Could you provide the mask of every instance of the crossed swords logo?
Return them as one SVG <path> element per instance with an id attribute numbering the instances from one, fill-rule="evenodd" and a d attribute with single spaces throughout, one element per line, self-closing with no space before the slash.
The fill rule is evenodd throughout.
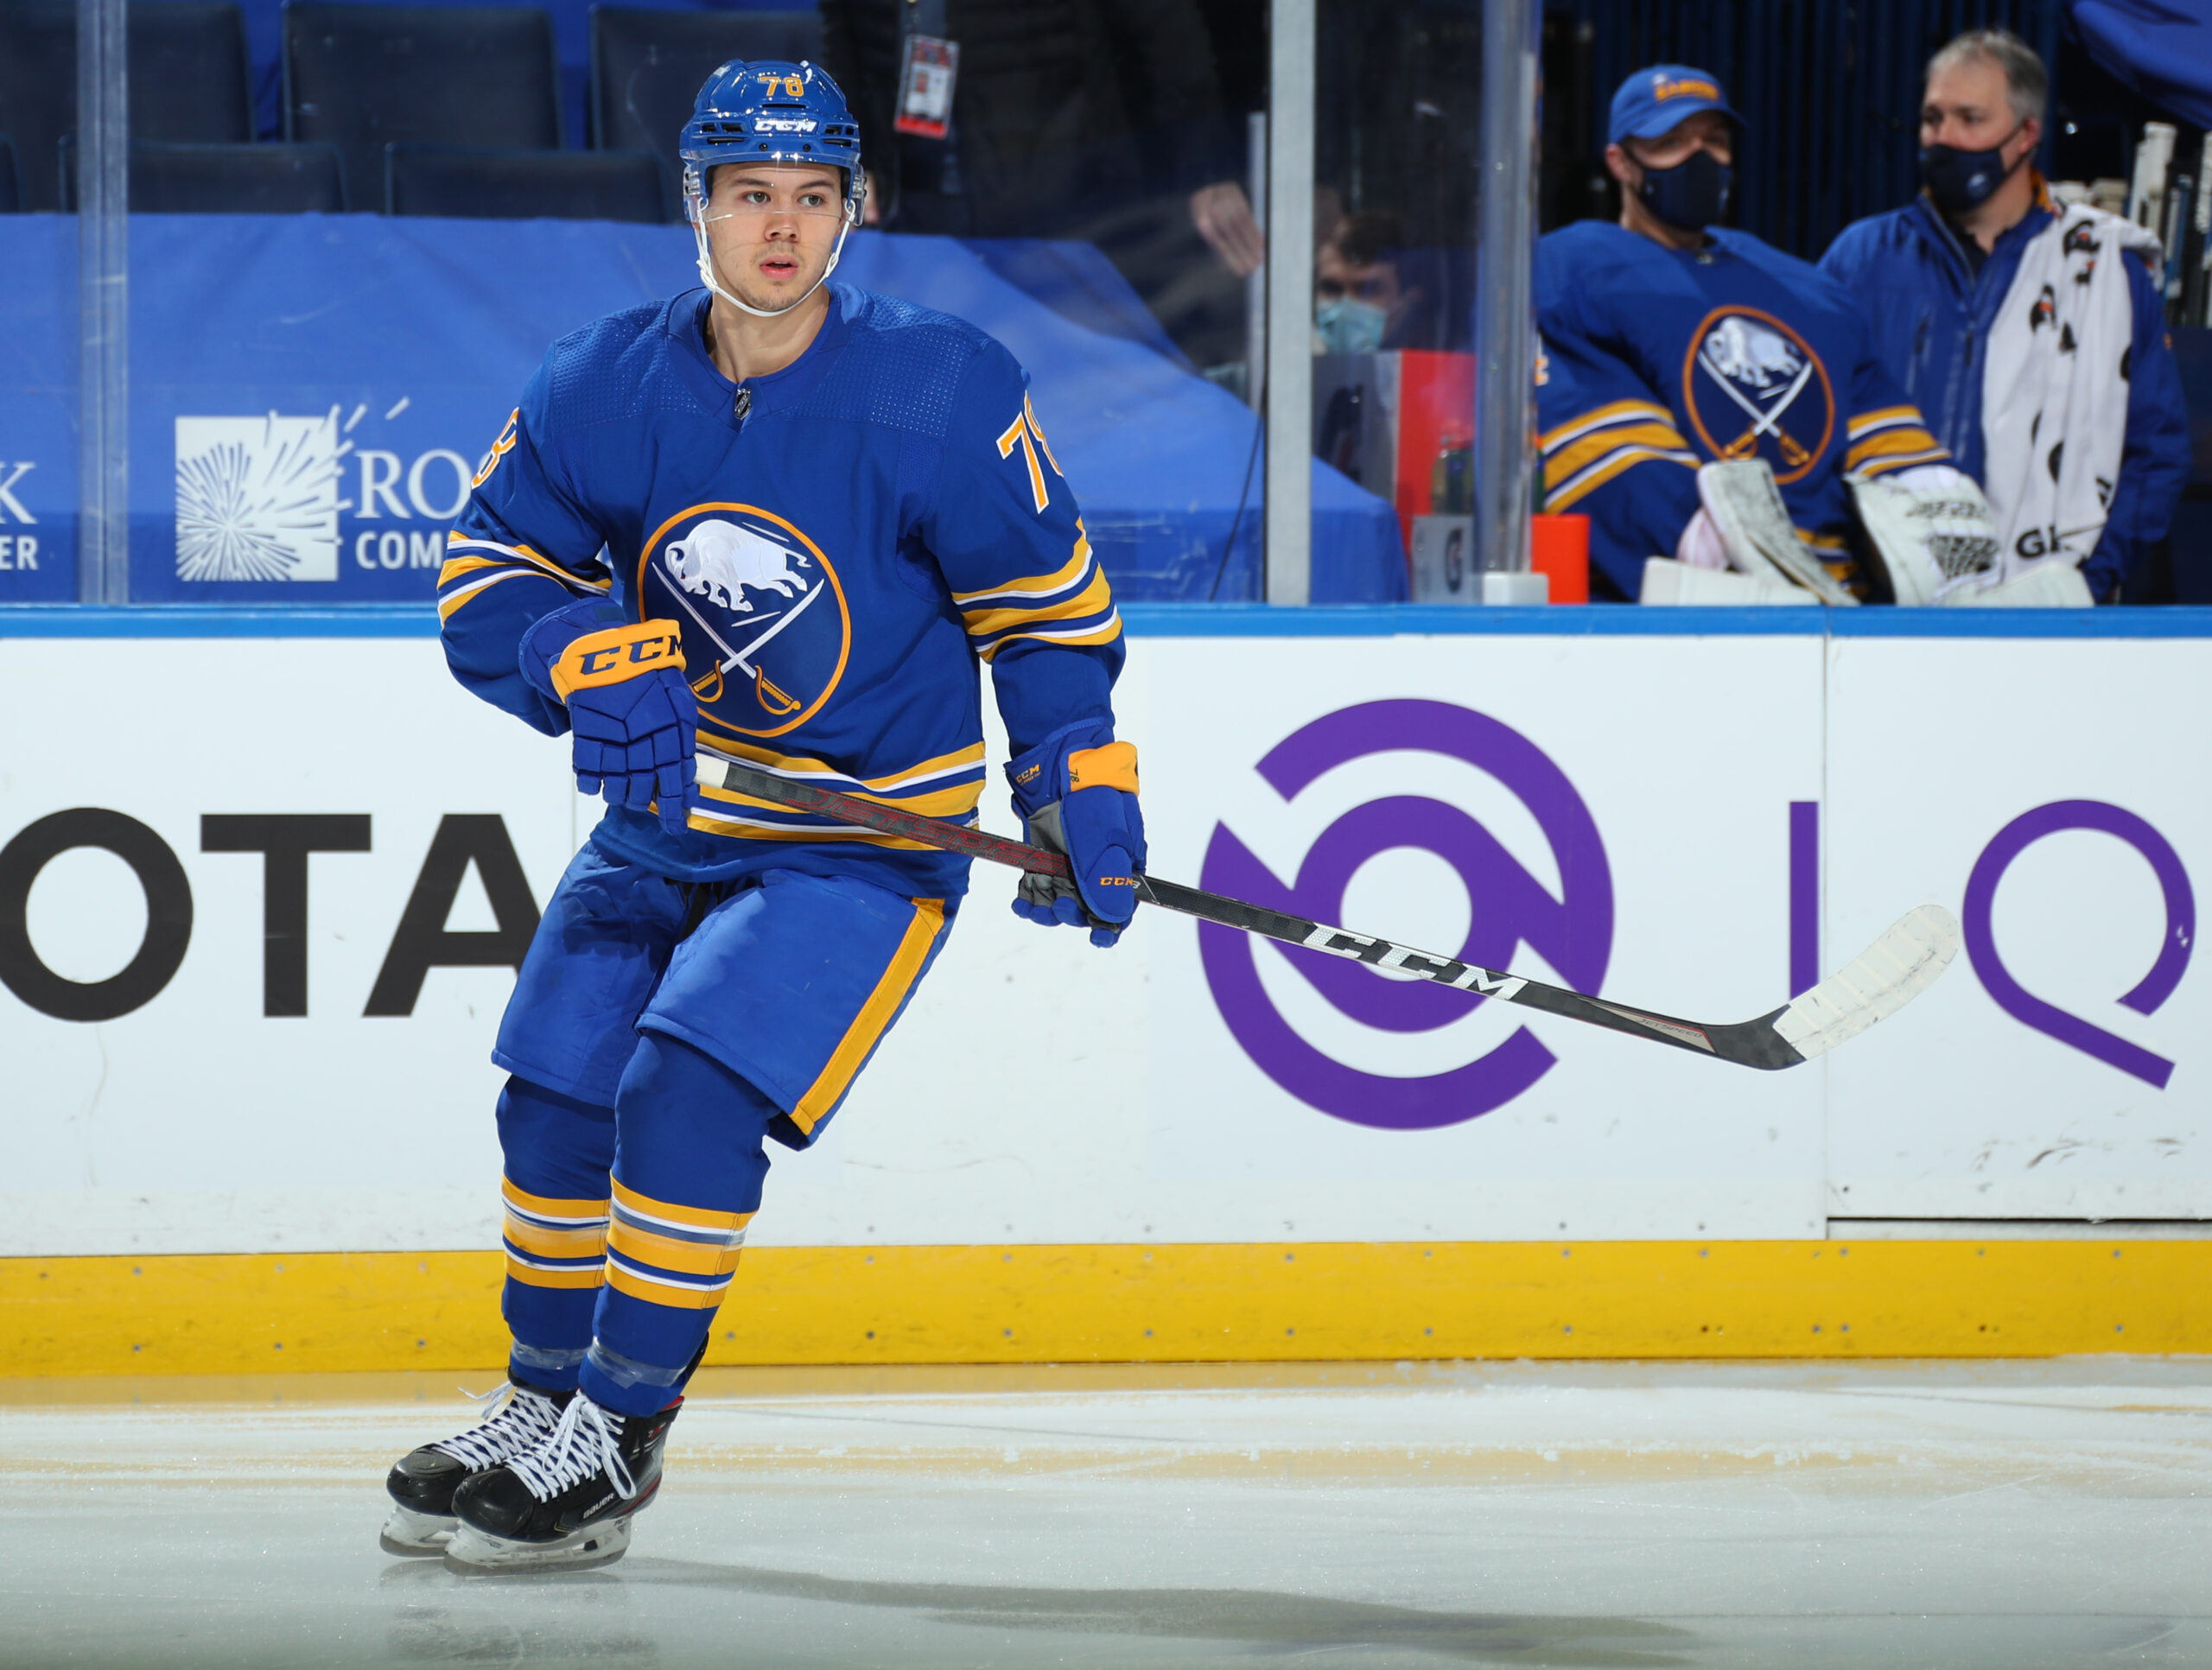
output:
<path id="1" fill-rule="evenodd" d="M 1755 453 L 1760 435 L 1772 435 L 1785 461 L 1792 468 L 1802 467 L 1813 456 L 1781 427 L 1781 419 L 1805 388 L 1815 368 L 1810 355 L 1803 356 L 1796 374 L 1779 398 L 1764 410 L 1746 395 L 1713 362 L 1710 335 L 1700 348 L 1697 361 L 1716 384 L 1752 420 L 1747 429 L 1719 452 L 1724 460 L 1745 458 Z"/>

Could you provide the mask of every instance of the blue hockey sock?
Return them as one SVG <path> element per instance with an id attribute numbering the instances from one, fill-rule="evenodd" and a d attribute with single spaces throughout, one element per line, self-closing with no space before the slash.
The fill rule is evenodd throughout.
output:
<path id="1" fill-rule="evenodd" d="M 598 1298 L 592 1342 L 577 1383 L 596 1403 L 625 1414 L 651 1413 L 675 1398 L 692 1369 L 737 1264 L 747 1228 L 758 1208 L 767 1167 L 763 1136 L 783 1111 L 750 1083 L 686 1044 L 648 1031 L 624 1073 L 616 1098 L 616 1142 L 605 1286 Z"/>
<path id="2" fill-rule="evenodd" d="M 594 1307 L 601 1285 L 615 1132 L 614 1110 L 580 1101 L 518 1077 L 511 1077 L 499 1101 L 496 1117 L 504 1157 L 503 1195 L 506 1265 L 501 1310 L 514 1337 L 508 1376 L 515 1381 L 551 1390 L 573 1389 L 591 1339 Z"/>

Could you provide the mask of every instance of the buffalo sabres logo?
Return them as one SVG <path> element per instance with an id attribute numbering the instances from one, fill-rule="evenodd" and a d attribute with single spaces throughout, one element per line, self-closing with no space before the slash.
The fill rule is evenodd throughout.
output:
<path id="1" fill-rule="evenodd" d="M 1711 455 L 1724 460 L 1766 457 L 1779 484 L 1803 477 L 1825 451 L 1833 435 L 1835 408 L 1833 390 L 1821 358 L 1788 324 L 1758 309 L 1726 306 L 1709 314 L 1693 334 L 1683 371 L 1683 399 L 1695 433 Z"/>
<path id="2" fill-rule="evenodd" d="M 639 561 L 639 593 L 646 617 L 672 617 L 682 624 L 687 672 L 699 702 L 702 727 L 753 738 L 778 736 L 795 728 L 818 712 L 842 678 L 850 648 L 850 615 L 837 574 L 820 549 L 792 523 L 758 507 L 734 503 L 695 505 L 666 520 L 646 543 Z"/>

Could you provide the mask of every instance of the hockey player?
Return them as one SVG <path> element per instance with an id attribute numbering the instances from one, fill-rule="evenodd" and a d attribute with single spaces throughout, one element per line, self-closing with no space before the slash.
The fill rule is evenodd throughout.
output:
<path id="1" fill-rule="evenodd" d="M 1713 76 L 1688 67 L 1665 64 L 1630 74 L 1612 99 L 1606 161 L 1623 193 L 1619 224 L 1583 221 L 1539 241 L 1535 283 L 1542 352 L 1537 392 L 1547 510 L 1589 515 L 1592 561 L 1623 596 L 1637 597 L 1645 559 L 1657 555 L 1715 568 L 1729 560 L 1712 517 L 1700 506 L 1699 467 L 1708 461 L 1765 460 L 1796 535 L 1777 558 L 1798 581 L 1839 602 L 1858 578 L 1846 541 L 1850 518 L 1846 473 L 1879 477 L 1948 460 L 1915 409 L 1873 357 L 1867 325 L 1851 297 L 1808 264 L 1723 225 L 1744 130 Z"/>
<path id="2" fill-rule="evenodd" d="M 448 664 L 463 685 L 545 733 L 571 733 L 577 784 L 610 805 L 550 902 L 499 1029 L 493 1060 L 511 1075 L 496 1110 L 504 1156 L 510 1398 L 489 1421 L 405 1457 L 392 1471 L 385 1547 L 481 1568 L 580 1566 L 619 1558 L 660 1479 L 662 1446 L 761 1197 L 766 1138 L 801 1149 L 816 1140 L 938 953 L 966 885 L 967 860 L 696 784 L 695 750 L 958 822 L 972 821 L 985 773 L 977 663 L 987 660 L 1015 757 L 1007 769 L 1030 835 L 1070 853 L 1079 884 L 1028 879 L 1015 909 L 1040 921 L 1084 924 L 1107 945 L 1130 918 L 1144 846 L 1133 746 L 1114 739 L 1109 693 L 1124 655 L 1118 614 L 1014 359 L 966 322 L 828 281 L 865 193 L 856 130 L 834 82 L 810 64 L 730 62 L 709 78 L 679 143 L 703 289 L 605 319 L 556 343 L 478 472 L 441 574 L 439 606 Z"/>

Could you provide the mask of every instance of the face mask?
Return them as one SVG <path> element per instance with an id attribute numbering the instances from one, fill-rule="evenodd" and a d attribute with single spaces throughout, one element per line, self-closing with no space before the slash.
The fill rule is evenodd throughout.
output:
<path id="1" fill-rule="evenodd" d="M 1719 162 L 1711 152 L 1700 149 L 1674 168 L 1661 169 L 1646 167 L 1637 196 L 1658 219 L 1681 231 L 1699 231 L 1725 219 L 1732 185 L 1732 168 Z"/>
<path id="2" fill-rule="evenodd" d="M 1940 144 L 1923 147 L 1918 155 L 1922 179 L 1936 206 L 1947 215 L 1960 215 L 1986 202 L 2006 177 L 2027 158 L 2025 153 L 2009 168 L 2003 162 L 2002 149 L 2019 130 L 2017 127 L 2013 134 L 1990 149 L 1970 151 Z"/>
<path id="3" fill-rule="evenodd" d="M 1382 308 L 1349 297 L 1340 297 L 1328 302 L 1317 310 L 1314 327 L 1326 352 L 1335 353 L 1376 352 L 1382 346 L 1389 317 Z"/>

